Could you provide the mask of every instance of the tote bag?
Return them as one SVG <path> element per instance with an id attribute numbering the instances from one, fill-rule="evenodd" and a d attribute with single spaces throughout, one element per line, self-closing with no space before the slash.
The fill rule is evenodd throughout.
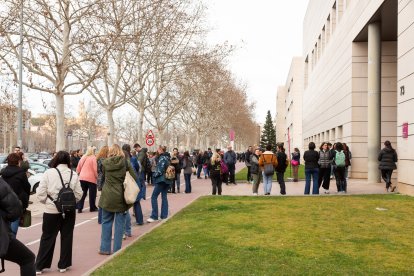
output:
<path id="1" fill-rule="evenodd" d="M 126 175 L 124 182 L 124 196 L 125 202 L 128 204 L 132 204 L 136 202 L 137 196 L 139 192 L 139 188 L 136 182 L 127 170 Z"/>

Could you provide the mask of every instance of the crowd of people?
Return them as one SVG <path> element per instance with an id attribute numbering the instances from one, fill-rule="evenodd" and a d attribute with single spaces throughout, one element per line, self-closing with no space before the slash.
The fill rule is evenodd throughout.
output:
<path id="1" fill-rule="evenodd" d="M 205 179 L 211 179 L 212 195 L 222 195 L 222 183 L 236 185 L 235 176 L 236 161 L 245 162 L 247 169 L 247 181 L 252 184 L 253 195 L 258 195 L 259 184 L 263 182 L 264 195 L 271 194 L 274 173 L 280 186 L 280 195 L 286 195 L 285 173 L 288 166 L 292 165 L 293 181 L 299 181 L 298 170 L 302 159 L 299 149 L 295 148 L 293 153 L 288 158 L 283 144 L 278 144 L 276 154 L 272 150 L 272 146 L 268 145 L 265 149 L 249 147 L 242 158 L 229 145 L 226 152 L 220 149 L 194 152 L 191 156 L 187 150 L 181 154 L 176 147 L 170 154 L 165 146 L 159 146 L 156 152 L 151 152 L 137 144 L 131 146 L 126 144 L 121 147 L 116 144 L 109 147 L 104 145 L 97 153 L 95 147 L 89 147 L 86 153 L 60 151 L 55 154 L 38 187 L 36 193 L 39 202 L 45 205 L 40 245 L 36 256 L 23 244 L 16 239 L 20 219 L 29 204 L 30 186 L 27 177 L 28 164 L 18 147 L 7 157 L 8 165 L 1 171 L 0 186 L 0 228 L 1 234 L 0 257 L 19 264 L 22 275 L 41 275 L 44 269 L 51 267 L 56 239 L 60 232 L 61 249 L 58 266 L 59 272 L 65 272 L 72 264 L 73 233 L 77 213 L 81 213 L 85 210 L 85 200 L 89 193 L 89 212 L 98 212 L 98 222 L 101 226 L 101 239 L 98 254 L 109 255 L 121 249 L 123 239 L 131 235 L 131 224 L 139 226 L 145 224 L 140 201 L 146 198 L 146 185 L 154 185 L 151 198 L 152 213 L 146 221 L 150 223 L 168 218 L 169 213 L 167 193 L 181 193 L 181 172 L 184 176 L 185 185 L 184 194 L 192 193 L 191 178 L 193 174 L 200 180 L 202 171 Z M 347 193 L 347 176 L 352 157 L 350 150 L 345 143 L 322 143 L 318 152 L 315 145 L 312 141 L 303 155 L 305 174 L 305 194 L 319 194 L 320 186 L 328 194 L 332 176 L 334 174 L 338 193 Z M 390 142 L 386 141 L 378 157 L 379 167 L 386 185 L 386 191 L 394 191 L 396 187 L 391 184 L 392 171 L 396 169 L 397 155 Z M 125 189 L 124 183 L 128 173 L 139 189 L 134 203 L 127 203 L 124 197 Z M 158 209 L 158 199 L 161 194 L 161 210 Z M 64 201 L 70 202 L 71 195 L 73 204 L 63 204 Z M 99 202 L 95 201 L 100 190 Z M 311 178 L 314 183 L 311 190 Z M 132 215 L 135 220 L 132 224 Z"/>

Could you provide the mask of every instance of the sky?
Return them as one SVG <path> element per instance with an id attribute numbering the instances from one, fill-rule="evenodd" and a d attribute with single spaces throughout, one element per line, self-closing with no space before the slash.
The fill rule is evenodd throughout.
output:
<path id="1" fill-rule="evenodd" d="M 208 0 L 208 20 L 211 25 L 212 30 L 208 38 L 209 42 L 213 44 L 227 41 L 238 49 L 230 59 L 229 70 L 233 72 L 237 79 L 247 84 L 247 92 L 250 100 L 256 102 L 256 108 L 255 112 L 257 123 L 264 123 L 267 112 L 270 109 L 273 119 L 276 112 L 276 97 L 277 87 L 285 84 L 292 57 L 302 55 L 302 37 L 303 21 L 309 0 L 294 0 L 288 1 L 266 0 Z"/>
<path id="2" fill-rule="evenodd" d="M 276 98 L 277 86 L 285 84 L 292 57 L 302 55 L 302 33 L 304 16 L 307 8 L 308 0 L 293 0 L 289 1 L 267 0 L 205 0 L 208 9 L 206 21 L 211 30 L 207 39 L 209 44 L 213 45 L 225 42 L 235 46 L 236 50 L 229 59 L 229 69 L 240 82 L 247 85 L 247 92 L 250 100 L 256 103 L 255 117 L 258 123 L 263 124 L 267 113 L 270 109 L 273 119 L 276 112 Z M 42 102 L 54 101 L 54 96 L 32 90 L 29 95 L 25 95 L 26 106 L 30 108 L 33 114 L 45 113 Z M 86 92 L 85 95 L 74 97 L 65 97 L 65 110 L 72 110 L 76 114 L 79 100 L 83 99 L 88 101 L 89 97 Z M 131 107 L 126 109 L 132 111 Z"/>

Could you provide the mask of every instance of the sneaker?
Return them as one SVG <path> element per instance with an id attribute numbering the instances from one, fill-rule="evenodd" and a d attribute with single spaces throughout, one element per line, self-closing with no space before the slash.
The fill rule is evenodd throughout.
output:
<path id="1" fill-rule="evenodd" d="M 157 220 L 150 217 L 150 218 L 147 219 L 147 222 L 150 223 L 157 221 Z"/>
<path id="2" fill-rule="evenodd" d="M 42 271 L 40 270 L 36 270 L 36 275 L 41 275 L 42 273 Z"/>
<path id="3" fill-rule="evenodd" d="M 124 233 L 123 238 L 123 240 L 126 240 L 126 235 Z"/>
<path id="4" fill-rule="evenodd" d="M 98 251 L 98 254 L 103 255 L 111 255 L 111 253 L 109 252 Z"/>
<path id="5" fill-rule="evenodd" d="M 254 196 L 257 196 L 259 194 L 257 193 L 253 193 Z"/>
<path id="6" fill-rule="evenodd" d="M 329 194 L 329 190 L 325 189 L 324 192 L 325 194 Z"/>
<path id="7" fill-rule="evenodd" d="M 66 269 L 59 269 L 59 272 L 62 273 L 66 272 L 68 270 Z"/>

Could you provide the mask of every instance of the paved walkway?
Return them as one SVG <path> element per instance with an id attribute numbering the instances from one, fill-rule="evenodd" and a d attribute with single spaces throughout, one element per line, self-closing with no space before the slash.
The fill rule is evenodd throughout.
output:
<path id="1" fill-rule="evenodd" d="M 83 275 L 87 274 L 94 268 L 101 265 L 112 256 L 102 256 L 97 253 L 99 248 L 101 231 L 101 227 L 97 222 L 97 212 L 88 212 L 85 208 L 83 214 L 77 214 L 76 223 L 74 233 L 73 256 L 73 265 L 64 275 Z M 199 197 L 211 194 L 211 181 L 208 179 L 196 179 L 193 175 L 192 180 L 193 190 L 191 194 L 168 194 L 170 216 L 174 215 Z M 28 228 L 20 228 L 18 234 L 18 239 L 24 243 L 37 255 L 42 228 L 42 221 L 43 205 L 37 202 L 34 196 L 31 197 L 34 202 L 30 207 L 32 214 L 32 226 Z M 350 180 L 348 186 L 349 194 L 377 194 L 384 193 L 384 184 L 367 184 L 366 181 L 358 180 Z M 150 224 L 146 223 L 142 226 L 133 226 L 132 231 L 133 236 L 123 241 L 123 249 L 156 227 L 160 222 Z M 251 184 L 243 183 L 236 185 L 223 186 L 223 195 L 252 195 Z M 61 275 L 57 269 L 57 263 L 60 251 L 60 242 L 58 237 L 51 269 L 44 271 L 43 275 Z M 304 181 L 295 183 L 291 182 L 286 183 L 287 195 L 303 195 L 304 185 Z M 150 197 L 152 192 L 152 188 L 150 185 L 147 190 L 147 200 L 141 202 L 145 219 L 149 217 L 151 210 Z M 19 267 L 13 263 L 6 262 L 6 272 L 2 275 L 19 275 Z M 272 195 L 279 195 L 279 184 L 273 183 Z M 328 196 L 335 195 L 336 186 L 332 181 L 331 194 Z M 237 163 L 237 170 L 243 169 L 244 164 Z M 259 195 L 264 193 L 262 183 L 259 189 Z M 185 180 L 181 179 L 182 186 L 181 191 L 184 191 L 183 184 Z M 87 202 L 84 206 L 88 206 Z"/>

